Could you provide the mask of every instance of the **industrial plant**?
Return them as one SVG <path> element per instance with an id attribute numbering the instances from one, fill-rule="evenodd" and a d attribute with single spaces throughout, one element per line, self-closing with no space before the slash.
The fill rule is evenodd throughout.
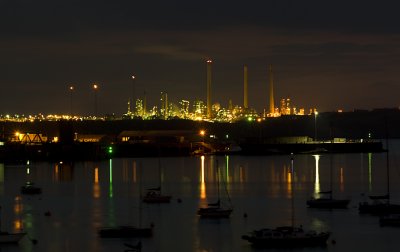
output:
<path id="1" fill-rule="evenodd" d="M 209 58 L 206 62 L 206 102 L 199 100 L 195 100 L 191 102 L 188 100 L 182 100 L 177 103 L 168 101 L 168 93 L 164 91 L 160 92 L 159 104 L 152 107 L 151 109 L 147 110 L 146 95 L 136 99 L 133 96 L 128 103 L 127 113 L 122 116 L 125 118 L 160 119 L 170 119 L 174 118 L 202 121 L 234 122 L 240 120 L 262 120 L 268 117 L 279 117 L 283 115 L 311 115 L 317 113 L 316 107 L 308 110 L 307 114 L 304 108 L 299 109 L 291 104 L 291 98 L 282 98 L 278 106 L 275 105 L 274 89 L 274 82 L 272 64 L 268 66 L 269 84 L 269 109 L 258 112 L 249 105 L 249 97 L 248 66 L 244 64 L 243 71 L 243 104 L 233 104 L 230 99 L 227 108 L 222 107 L 221 104 L 213 99 L 212 88 L 212 67 L 213 61 Z"/>

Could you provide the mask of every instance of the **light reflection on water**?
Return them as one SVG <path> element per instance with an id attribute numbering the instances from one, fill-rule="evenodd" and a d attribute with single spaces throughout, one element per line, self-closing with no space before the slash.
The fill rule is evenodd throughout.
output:
<path id="1" fill-rule="evenodd" d="M 397 238 L 400 229 L 380 228 L 376 217 L 358 215 L 356 207 L 363 198 L 362 194 L 379 194 L 386 191 L 385 153 L 370 154 L 333 154 L 332 186 L 338 198 L 351 197 L 350 207 L 346 210 L 323 211 L 306 208 L 305 201 L 319 191 L 329 187 L 331 158 L 327 155 L 316 156 L 308 155 L 294 155 L 294 174 L 290 173 L 291 169 L 290 156 L 259 156 L 251 157 L 233 156 L 115 159 L 100 162 L 66 163 L 30 163 L 28 175 L 26 165 L 12 166 L 0 164 L 0 198 L 3 230 L 12 231 L 26 230 L 30 237 L 40 241 L 35 246 L 26 238 L 17 246 L 2 247 L 0 251 L 123 251 L 125 242 L 135 243 L 138 239 L 99 239 L 95 230 L 102 226 L 119 225 L 155 225 L 155 234 L 153 238 L 142 240 L 144 251 L 253 251 L 251 247 L 239 237 L 256 228 L 290 225 L 292 216 L 295 215 L 295 223 L 318 230 L 331 230 L 337 245 L 330 244 L 325 248 L 305 249 L 301 251 L 348 251 L 353 250 L 376 251 L 377 246 L 387 251 L 396 251 L 400 242 Z M 231 218 L 222 220 L 202 220 L 196 214 L 197 208 L 206 202 L 212 202 L 217 196 L 216 160 L 222 177 L 225 182 L 234 208 Z M 149 205 L 140 203 L 140 194 L 146 189 L 160 184 L 164 193 L 174 195 L 171 204 Z M 27 180 L 31 180 L 43 188 L 43 194 L 36 196 L 20 195 L 19 189 Z M 400 202 L 399 172 L 394 167 L 391 176 L 393 201 Z M 400 156 L 394 150 L 393 163 Z M 45 211 L 51 211 L 51 216 L 44 216 Z M 295 213 L 291 209 L 292 199 Z M 249 217 L 243 218 L 245 212 Z"/>

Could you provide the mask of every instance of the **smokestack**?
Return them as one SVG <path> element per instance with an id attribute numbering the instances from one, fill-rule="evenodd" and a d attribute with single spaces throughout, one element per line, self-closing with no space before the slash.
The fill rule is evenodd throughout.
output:
<path id="1" fill-rule="evenodd" d="M 269 93 L 270 93 L 269 100 L 270 100 L 269 107 L 269 111 L 272 116 L 275 112 L 274 101 L 274 93 L 273 78 L 272 65 L 270 65 L 269 68 L 269 80 L 270 84 Z"/>
<path id="2" fill-rule="evenodd" d="M 247 65 L 244 65 L 244 90 L 243 94 L 244 96 L 243 101 L 244 103 L 243 102 L 244 109 L 247 109 L 248 107 L 248 72 Z"/>
<path id="3" fill-rule="evenodd" d="M 143 117 L 147 114 L 146 109 L 147 105 L 147 101 L 146 92 L 144 92 L 144 96 L 143 107 L 143 116 L 142 114 Z"/>
<path id="4" fill-rule="evenodd" d="M 165 93 L 165 97 L 164 110 L 164 119 L 166 120 L 168 117 L 168 95 L 169 94 Z"/>
<path id="5" fill-rule="evenodd" d="M 207 117 L 210 118 L 211 118 L 211 108 L 212 104 L 211 99 L 211 89 L 212 71 L 211 73 L 212 60 L 210 59 L 208 60 L 207 61 Z"/>

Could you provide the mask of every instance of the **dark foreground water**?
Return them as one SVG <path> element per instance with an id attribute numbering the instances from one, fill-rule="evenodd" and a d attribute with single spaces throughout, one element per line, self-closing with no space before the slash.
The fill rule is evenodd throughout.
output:
<path id="1" fill-rule="evenodd" d="M 87 162 L 70 164 L 50 163 L 32 163 L 28 165 L 12 166 L 0 164 L 0 195 L 2 230 L 11 231 L 25 230 L 29 235 L 17 245 L 0 245 L 0 251 L 125 251 L 124 242 L 135 244 L 139 239 L 100 239 L 96 231 L 100 226 L 154 224 L 154 237 L 142 239 L 143 251 L 196 251 L 200 252 L 265 251 L 253 248 L 240 236 L 254 229 L 290 225 L 293 212 L 296 224 L 321 231 L 332 231 L 332 236 L 325 248 L 297 249 L 303 251 L 400 251 L 400 228 L 379 227 L 377 217 L 358 214 L 357 205 L 366 195 L 386 193 L 386 153 L 371 154 L 343 154 L 314 156 L 310 155 L 294 155 L 294 180 L 290 178 L 290 156 L 221 156 L 162 158 L 115 159 L 99 162 Z M 216 162 L 235 209 L 230 219 L 216 220 L 200 219 L 196 214 L 197 208 L 217 198 L 216 174 Z M 333 188 L 336 198 L 351 198 L 350 208 L 342 210 L 325 210 L 307 209 L 305 201 L 317 191 L 329 189 L 331 162 L 333 169 Z M 391 191 L 393 201 L 400 203 L 400 149 L 398 143 L 392 142 L 390 156 Z M 171 204 L 149 205 L 139 203 L 139 196 L 147 187 L 156 187 L 161 183 L 163 192 L 173 195 Z M 44 190 L 40 196 L 21 195 L 19 189 L 28 180 L 33 181 Z M 225 198 L 225 187 L 221 186 L 221 196 Z M 30 239 L 35 239 L 39 242 L 34 245 Z M 45 212 L 50 212 L 52 216 L 45 216 Z M 292 194 L 294 204 L 292 213 Z M 332 244 L 332 238 L 337 244 Z"/>

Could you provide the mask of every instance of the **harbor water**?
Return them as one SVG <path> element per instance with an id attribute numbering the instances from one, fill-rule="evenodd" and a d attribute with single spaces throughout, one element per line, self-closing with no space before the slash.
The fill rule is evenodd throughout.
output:
<path id="1" fill-rule="evenodd" d="M 0 251 L 38 251 L 42 252 L 59 251 L 123 251 L 128 248 L 124 244 L 137 244 L 139 238 L 100 238 L 97 232 L 99 228 L 119 225 L 154 226 L 153 238 L 141 238 L 142 251 L 160 252 L 165 251 L 225 252 L 244 251 L 281 251 L 281 249 L 256 249 L 240 237 L 255 229 L 288 225 L 301 225 L 306 229 L 333 232 L 325 247 L 294 249 L 289 251 L 398 251 L 400 244 L 400 228 L 380 227 L 378 217 L 358 214 L 358 203 L 367 199 L 368 195 L 386 194 L 387 188 L 386 153 L 345 154 L 254 156 L 208 156 L 112 159 L 101 161 L 66 163 L 61 161 L 54 163 L 41 162 L 18 165 L 0 164 L 0 184 L 1 230 L 11 232 L 25 231 L 28 235 L 16 245 L 0 245 Z M 334 198 L 351 198 L 348 209 L 330 210 L 308 209 L 305 201 L 320 191 L 330 190 L 331 177 Z M 400 141 L 392 140 L 389 145 L 390 190 L 392 202 L 400 203 Z M 201 219 L 196 213 L 198 208 L 217 200 L 219 190 L 222 202 L 227 202 L 229 195 L 234 211 L 229 219 Z M 140 197 L 149 188 L 161 186 L 162 193 L 172 195 L 172 202 L 165 204 L 141 204 Z M 29 180 L 42 188 L 42 195 L 22 195 L 19 188 Z M 217 170 L 220 176 L 218 187 Z"/>

